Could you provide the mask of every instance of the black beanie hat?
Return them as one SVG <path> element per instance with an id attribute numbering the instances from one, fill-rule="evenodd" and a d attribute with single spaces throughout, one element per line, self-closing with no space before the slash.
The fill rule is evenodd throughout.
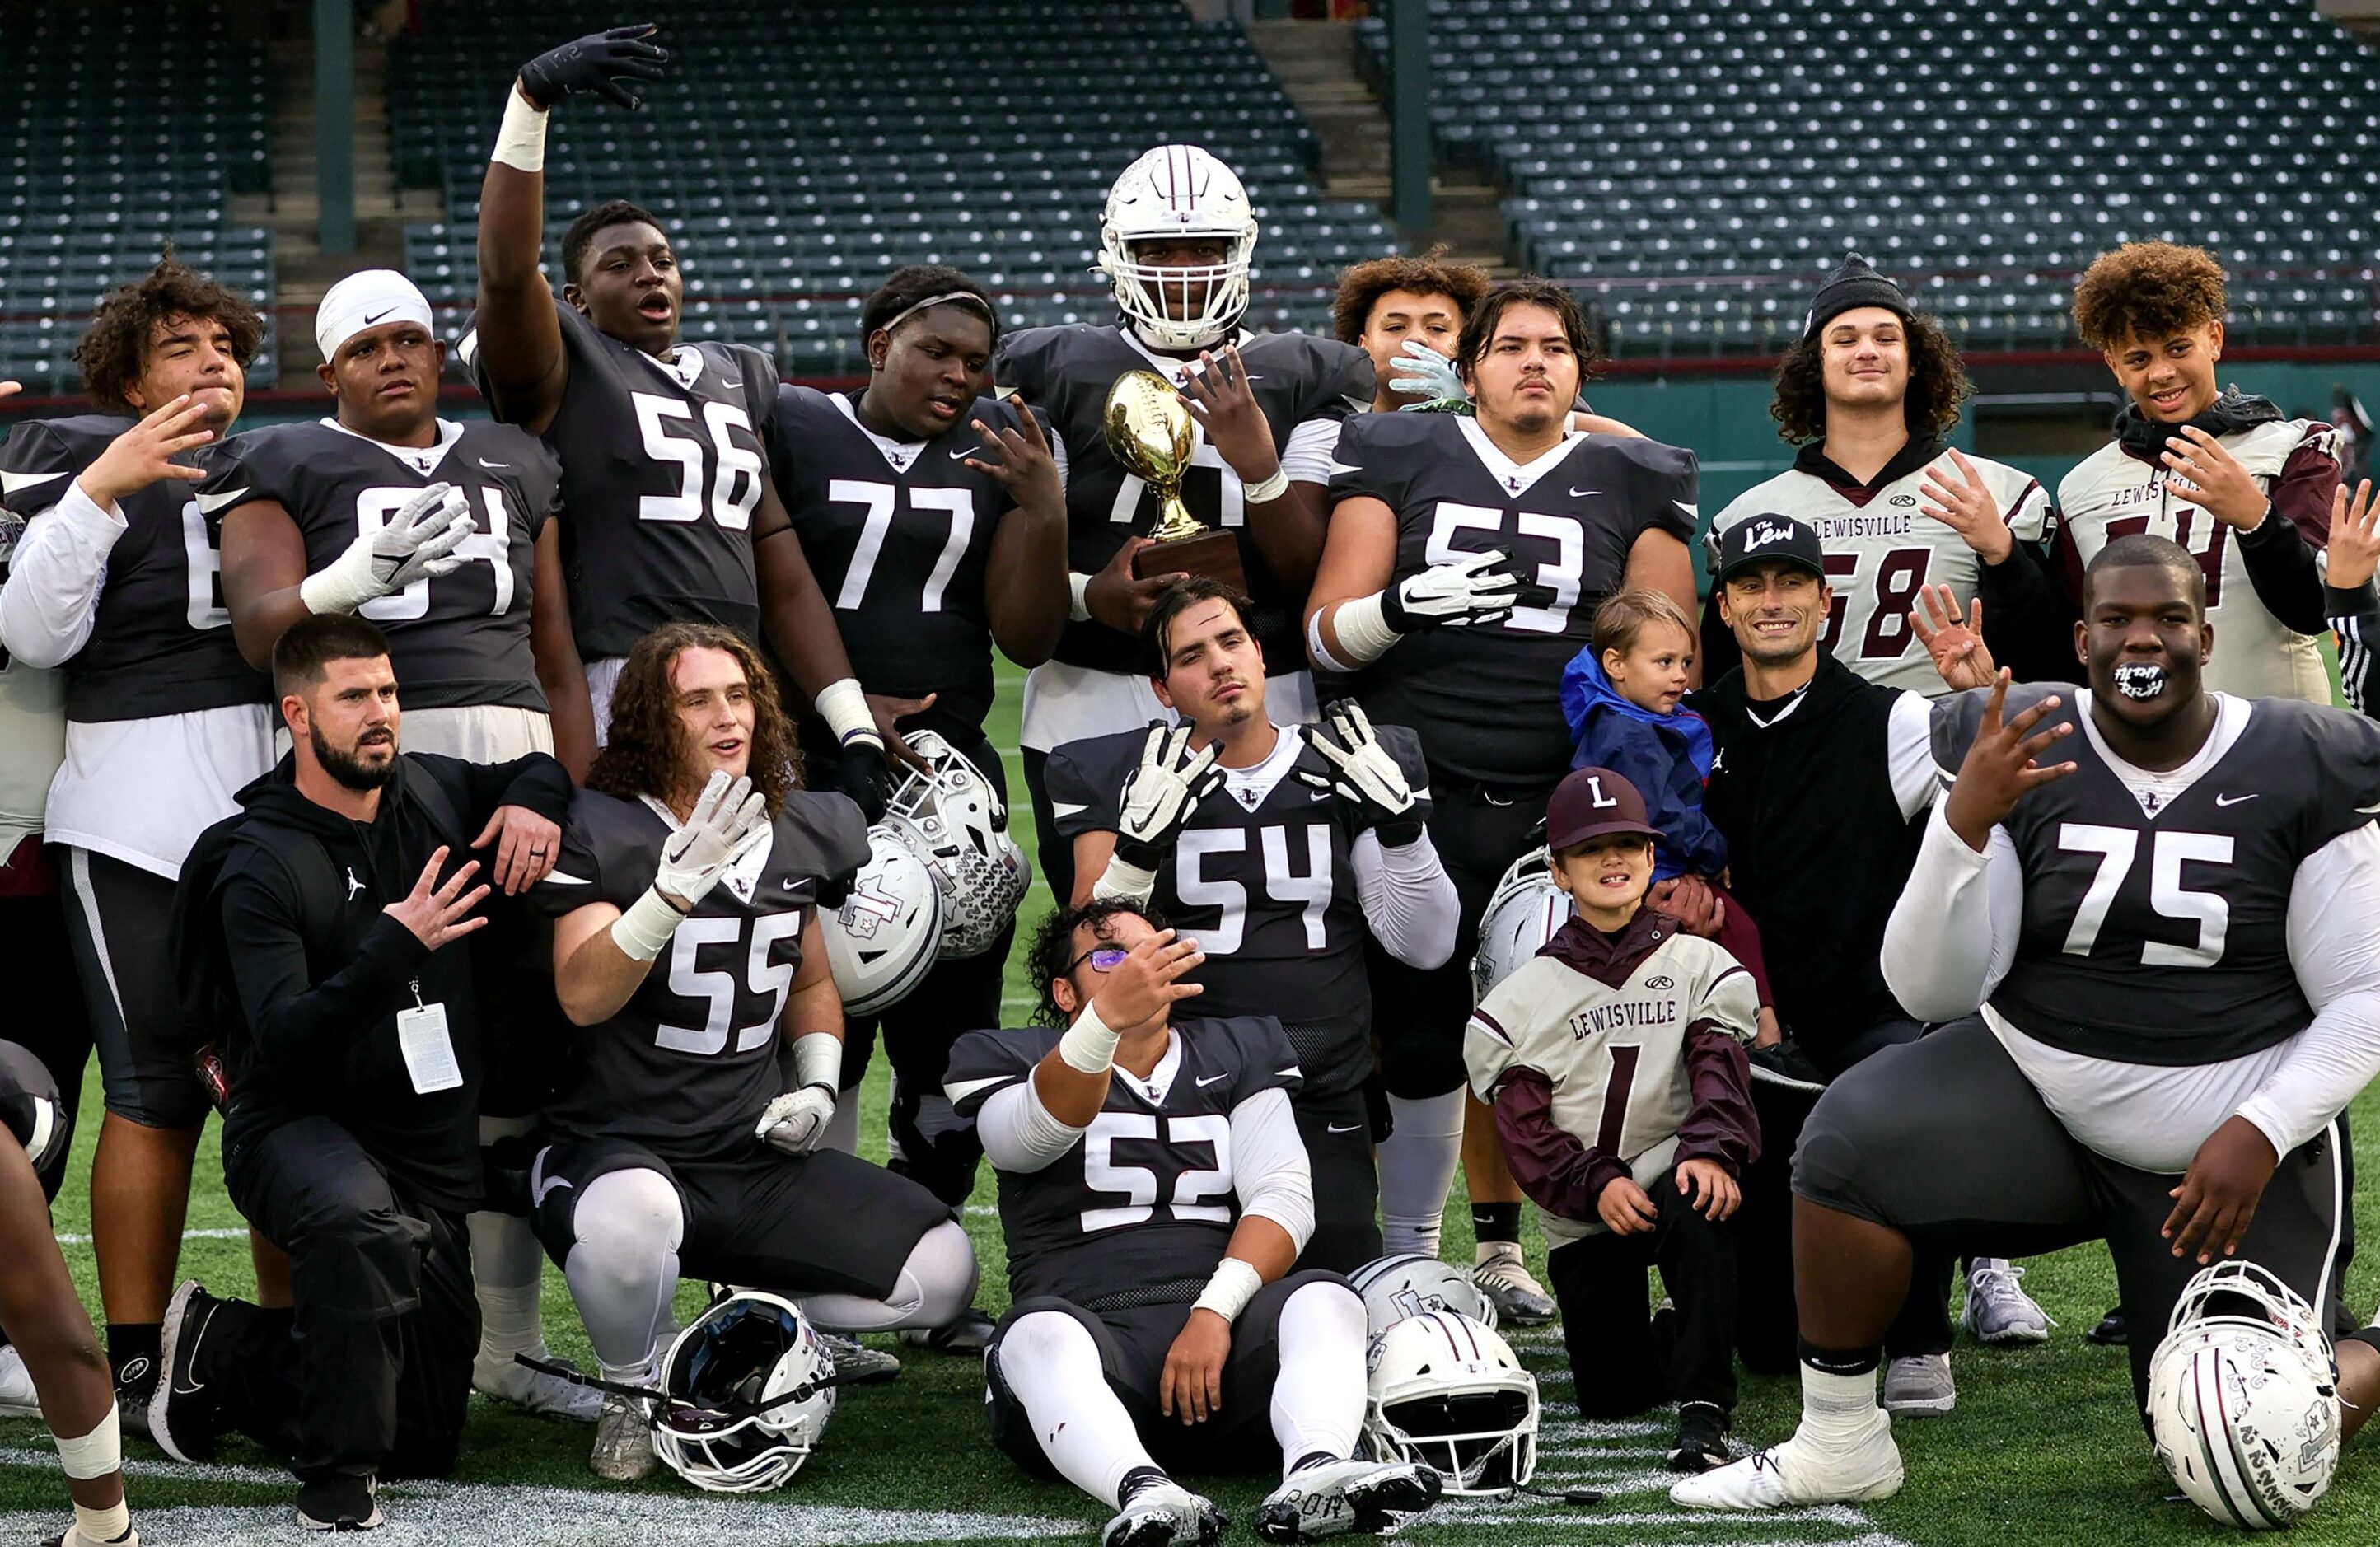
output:
<path id="1" fill-rule="evenodd" d="M 1824 325 L 1845 311 L 1864 307 L 1882 307 L 1907 320 L 1912 315 L 1912 308 L 1898 284 L 1874 269 L 1864 258 L 1852 252 L 1819 288 L 1805 323 L 1803 340 L 1814 338 Z"/>

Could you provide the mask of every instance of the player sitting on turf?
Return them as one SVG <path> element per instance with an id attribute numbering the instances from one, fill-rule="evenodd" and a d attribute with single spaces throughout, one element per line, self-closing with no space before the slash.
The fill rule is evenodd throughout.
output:
<path id="1" fill-rule="evenodd" d="M 1718 878 L 1727 867 L 1727 841 L 1702 810 L 1702 793 L 1715 753 L 1709 728 L 1699 715 L 1680 707 L 1693 677 L 1696 635 L 1684 612 L 1664 592 L 1634 587 L 1608 598 L 1596 611 L 1591 643 L 1564 669 L 1561 705 L 1576 743 L 1575 765 L 1609 768 L 1622 775 L 1643 796 L 1657 830 L 1655 880 L 1693 873 L 1712 886 L 1718 922 L 1711 937 L 1750 972 L 1759 997 L 1759 1042 L 1768 1045 L 1781 1039 L 1781 1029 L 1771 1002 L 1757 930 L 1748 912 L 1718 888 Z"/>
<path id="2" fill-rule="evenodd" d="M 2006 684 L 1947 698 L 1931 711 L 1935 760 L 1952 783 L 1935 807 L 1882 942 L 1881 971 L 1908 1013 L 1943 1025 L 1844 1070 L 1808 1116 L 1793 1159 L 1794 1242 L 1803 1414 L 1793 1437 L 1758 1456 L 1676 1485 L 1682 1505 L 1743 1510 L 1884 1497 L 1900 1488 L 1903 1465 L 1875 1395 L 1880 1340 L 1911 1287 L 1912 1250 L 1948 1240 L 2025 1253 L 2105 1239 L 2129 1313 L 2134 1404 L 2145 1400 L 2156 1338 L 2192 1275 L 2220 1257 L 2256 1263 L 2314 1307 L 2313 1325 L 2331 1329 L 2335 1265 L 2351 1221 L 2340 1114 L 2380 1070 L 2380 968 L 2372 942 L 2380 906 L 2380 730 L 2369 720 L 2279 696 L 2251 700 L 2203 688 L 2211 646 L 2202 567 L 2172 541 L 2137 534 L 2108 544 L 2090 563 L 2077 642 L 2090 686 Z M 2340 1431 L 2351 1436 L 2380 1400 L 2380 1326 L 2334 1342 Z M 2209 1439 L 2240 1445 L 2227 1404 L 2208 1398 Z"/>
<path id="3" fill-rule="evenodd" d="M 530 900 L 554 918 L 554 986 L 578 1036 L 575 1069 L 547 1117 L 559 1136 L 535 1157 L 530 1175 L 534 1227 L 567 1281 L 608 1381 L 653 1387 L 658 1336 L 682 1272 L 796 1297 L 820 1325 L 853 1332 L 942 1325 L 968 1309 L 978 1275 L 968 1236 L 923 1186 L 819 1143 L 836 1109 L 844 1016 L 815 916 L 821 894 L 841 889 L 869 853 L 861 814 L 844 796 L 801 790 L 798 747 L 763 659 L 742 636 L 720 625 L 680 623 L 656 630 L 633 647 L 619 675 L 610 740 L 572 804 L 558 865 Z M 633 1480 L 656 1468 L 645 1402 L 606 1396 L 589 1464 L 599 1476 Z M 844 1344 L 837 1368 L 849 1377 L 857 1347 Z"/>
<path id="4" fill-rule="evenodd" d="M 1722 1227 L 1740 1203 L 1739 1175 L 1760 1150 L 1745 1053 L 1758 1007 L 1751 974 L 1722 949 L 1645 905 L 1658 837 L 1638 792 L 1623 776 L 1592 766 L 1570 773 L 1548 802 L 1549 869 L 1578 912 L 1542 950 L 1493 989 L 1471 1016 L 1464 1052 L 1474 1092 L 1491 1104 L 1513 1174 L 1546 1212 L 1548 1263 L 1583 1418 L 1624 1417 L 1675 1398 L 1681 1417 L 1670 1467 L 1698 1472 L 1724 1463 L 1736 1384 L 1732 1360 L 1737 1277 L 1731 1233 Z M 1645 1265 L 1655 1263 L 1676 1307 L 1666 1360 L 1646 1317 Z"/>
<path id="5" fill-rule="evenodd" d="M 1115 1508 L 1102 1547 L 1186 1547 L 1213 1541 L 1223 1522 L 1214 1505 L 1172 1482 L 1164 1466 L 1209 1470 L 1279 1462 L 1284 1479 L 1261 1505 L 1257 1529 L 1268 1541 L 1299 1541 L 1382 1528 L 1438 1498 L 1437 1474 L 1416 1465 L 1354 1459 L 1366 1407 L 1366 1308 L 1346 1280 L 1330 1272 L 1289 1272 L 1314 1223 L 1311 1175 L 1289 1104 L 1302 1075 L 1280 1022 L 1269 1016 L 1173 1020 L 1172 1008 L 1201 991 L 1184 979 L 1205 958 L 1129 901 L 1104 900 L 1051 913 L 1037 931 L 1031 955 L 1044 1029 L 972 1032 L 953 1049 L 948 1094 L 963 1114 L 974 1116 L 997 1179 L 1014 1300 L 987 1356 L 993 1441 L 1030 1472 L 1058 1474 Z"/>

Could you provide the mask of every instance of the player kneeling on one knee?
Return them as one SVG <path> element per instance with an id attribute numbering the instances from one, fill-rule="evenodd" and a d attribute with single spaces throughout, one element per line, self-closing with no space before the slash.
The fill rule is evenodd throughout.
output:
<path id="1" fill-rule="evenodd" d="M 1681 1431 L 1668 1460 L 1675 1470 L 1700 1471 L 1724 1462 L 1734 1399 L 1735 1255 L 1726 1221 L 1739 1203 L 1738 1177 L 1760 1149 L 1744 1047 L 1755 1033 L 1759 1001 L 1751 974 L 1724 949 L 1645 905 L 1656 837 L 1640 793 L 1621 775 L 1590 767 L 1569 774 L 1548 801 L 1549 869 L 1577 911 L 1548 946 L 1489 992 L 1469 1020 L 1464 1049 L 1475 1092 L 1491 1106 L 1515 1178 L 1546 1212 L 1549 1263 L 1583 1417 L 1621 1417 L 1676 1399 Z M 1646 1319 L 1644 1267 L 1654 1263 L 1676 1305 L 1665 1352 Z"/>
<path id="2" fill-rule="evenodd" d="M 1184 1547 L 1215 1539 L 1223 1521 L 1212 1504 L 1173 1483 L 1167 1470 L 1281 1464 L 1283 1481 L 1259 1509 L 1258 1534 L 1282 1542 L 1380 1529 L 1436 1501 L 1439 1481 L 1426 1467 L 1356 1458 L 1366 1398 L 1365 1306 L 1346 1280 L 1330 1272 L 1288 1273 L 1314 1226 L 1311 1178 L 1290 1106 L 1302 1074 L 1280 1022 L 1270 1016 L 1174 1019 L 1173 1007 L 1196 996 L 1201 950 L 1132 902 L 1105 899 L 1049 915 L 1031 951 L 1043 1029 L 972 1032 L 953 1049 L 947 1093 L 962 1114 L 974 1117 L 997 1178 L 1014 1303 L 988 1353 L 993 1440 L 1029 1471 L 1059 1474 L 1115 1509 L 1102 1547 Z"/>
<path id="3" fill-rule="evenodd" d="M 790 1297 L 818 1326 L 847 1333 L 941 1325 L 967 1310 L 978 1277 L 970 1242 L 945 1207 L 922 1186 L 819 1143 L 836 1107 L 844 1017 L 816 916 L 822 899 L 838 899 L 869 852 L 864 818 L 849 798 L 799 789 L 799 750 L 764 661 L 744 636 L 717 625 L 673 623 L 638 641 L 618 674 L 609 739 L 572 804 L 557 867 L 530 900 L 554 917 L 555 990 L 580 1035 L 575 1067 L 548 1115 L 558 1137 L 536 1156 L 530 1178 L 535 1226 L 550 1255 L 564 1270 L 606 1380 L 650 1389 L 658 1339 L 681 1271 Z M 648 1401 L 608 1394 L 589 1464 L 600 1476 L 635 1479 L 655 1469 Z M 779 1039 L 790 1044 L 795 1089 L 786 1091 Z"/>

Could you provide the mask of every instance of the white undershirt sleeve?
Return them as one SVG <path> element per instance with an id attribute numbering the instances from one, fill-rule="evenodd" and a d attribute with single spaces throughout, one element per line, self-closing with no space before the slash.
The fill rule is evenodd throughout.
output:
<path id="1" fill-rule="evenodd" d="M 1904 690 L 1893 707 L 1888 728 L 1888 755 L 1890 781 L 1904 819 L 1912 819 L 1934 802 L 1941 784 L 1931 744 L 1932 703 L 1921 695 Z"/>
<path id="2" fill-rule="evenodd" d="M 100 507 L 72 481 L 57 505 L 31 518 L 9 562 L 7 581 L 0 590 L 0 643 L 14 657 L 35 668 L 55 668 L 76 655 L 90 639 L 112 549 L 128 529 L 123 516 Z"/>
<path id="3" fill-rule="evenodd" d="M 1318 418 L 1301 422 L 1293 429 L 1280 458 L 1281 471 L 1293 481 L 1328 485 L 1331 477 L 1335 451 L 1344 421 L 1337 418 Z"/>
<path id="4" fill-rule="evenodd" d="M 1884 978 L 1898 1002 L 1915 1020 L 1936 1022 L 1956 1019 L 1977 1010 L 2012 965 L 2022 919 L 2022 875 L 2012 841 L 2002 828 L 1994 827 L 1985 853 L 1975 853 L 1950 828 L 1942 806 L 1928 818 L 1914 865 L 1888 922 L 1879 960 Z"/>
<path id="5" fill-rule="evenodd" d="M 2372 922 L 2380 916 L 2380 829 L 2368 823 L 2333 840 L 2301 863 L 2293 881 L 2286 927 L 2289 957 L 2314 1019 L 2289 1043 L 2284 1058 L 2236 1111 L 2264 1132 L 2278 1154 L 2287 1154 L 2320 1132 L 2380 1071 L 2380 935 Z"/>
<path id="6" fill-rule="evenodd" d="M 998 1170 L 1030 1173 L 1042 1169 L 1080 1143 L 1086 1129 L 1066 1126 L 1050 1112 L 1028 1076 L 991 1094 L 979 1107 L 976 1120 L 978 1136 L 986 1156 Z"/>
<path id="7" fill-rule="evenodd" d="M 1395 960 L 1422 972 L 1442 966 L 1452 954 L 1459 923 L 1459 898 L 1427 830 L 1415 842 L 1393 850 L 1380 842 L 1376 832 L 1367 830 L 1357 837 L 1350 854 L 1361 910 L 1374 937 Z"/>
<path id="8" fill-rule="evenodd" d="M 1275 1086 L 1234 1106 L 1230 1118 L 1234 1180 L 1243 1215 L 1262 1215 L 1279 1225 L 1290 1237 L 1294 1247 L 1301 1252 L 1313 1234 L 1315 1214 L 1310 1166 L 1304 1142 L 1297 1130 L 1287 1093 Z"/>

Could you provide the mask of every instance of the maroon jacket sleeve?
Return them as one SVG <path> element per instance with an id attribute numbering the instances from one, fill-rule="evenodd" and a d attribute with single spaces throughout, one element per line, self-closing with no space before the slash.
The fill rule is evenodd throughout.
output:
<path id="1" fill-rule="evenodd" d="M 2327 435 L 2317 435 L 2298 446 L 2268 489 L 2272 512 L 2257 528 L 2238 537 L 2242 560 L 2258 599 L 2283 625 L 2300 634 L 2322 634 L 2327 627 L 2316 554 L 2326 548 L 2333 497 L 2341 478 L 2339 464 L 2330 451 Z"/>
<path id="2" fill-rule="evenodd" d="M 1549 1212 L 1574 1220 L 1593 1221 L 1598 1218 L 1597 1201 L 1604 1185 L 1630 1174 L 1623 1162 L 1556 1126 L 1551 1115 L 1553 1095 L 1549 1078 L 1534 1069 L 1516 1066 L 1507 1070 L 1497 1090 L 1493 1109 L 1498 1133 L 1512 1174 L 1529 1198 Z"/>
<path id="3" fill-rule="evenodd" d="M 1685 1046 L 1693 1105 L 1679 1131 L 1678 1160 L 1706 1159 L 1717 1161 L 1737 1176 L 1760 1156 L 1761 1144 L 1758 1119 L 1751 1098 L 1748 1058 L 1743 1044 L 1706 1021 L 1689 1028 Z"/>

